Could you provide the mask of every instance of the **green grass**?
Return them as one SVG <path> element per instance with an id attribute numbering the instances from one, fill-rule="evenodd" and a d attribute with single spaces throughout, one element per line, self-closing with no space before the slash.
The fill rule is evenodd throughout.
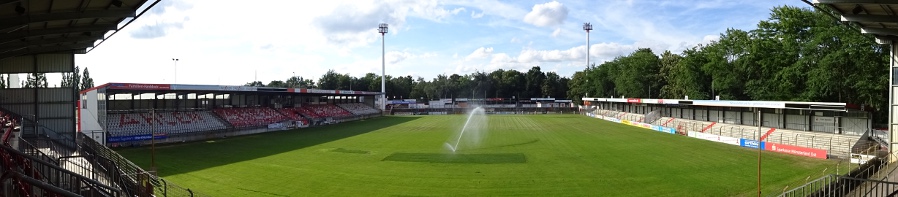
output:
<path id="1" fill-rule="evenodd" d="M 173 183 L 213 196 L 545 196 L 726 196 L 755 195 L 757 176 L 757 151 L 750 149 L 648 130 L 575 115 L 489 115 L 489 130 L 479 147 L 463 148 L 454 154 L 444 148 L 444 144 L 459 128 L 466 116 L 446 116 L 386 117 L 316 128 L 279 132 L 158 147 L 156 161 L 160 175 Z M 769 195 L 780 192 L 786 186 L 794 187 L 802 184 L 809 175 L 812 180 L 820 176 L 825 168 L 833 169 L 835 162 L 773 153 L 763 153 L 763 176 L 764 194 Z M 120 149 L 123 155 L 145 168 L 151 164 L 149 148 Z"/>

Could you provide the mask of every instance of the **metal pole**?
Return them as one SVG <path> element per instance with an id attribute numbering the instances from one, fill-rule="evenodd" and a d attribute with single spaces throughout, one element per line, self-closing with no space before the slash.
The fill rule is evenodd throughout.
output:
<path id="1" fill-rule="evenodd" d="M 757 184 L 758 189 L 757 193 L 759 197 L 761 196 L 761 150 L 763 149 L 762 145 L 761 132 L 761 121 L 762 114 L 760 109 L 757 109 L 758 115 L 757 123 L 758 125 L 758 170 L 757 168 L 758 176 Z"/>
<path id="2" fill-rule="evenodd" d="M 173 83 L 176 84 L 177 82 L 177 62 L 180 60 L 176 58 L 172 58 L 172 59 L 174 62 L 174 78 Z"/>
<path id="3" fill-rule="evenodd" d="M 385 110 L 386 99 L 385 88 L 385 36 L 386 35 L 382 34 L 382 77 L 381 75 L 382 83 L 382 94 L 383 92 L 382 99 L 382 109 Z"/>
<path id="4" fill-rule="evenodd" d="M 151 114 L 153 117 L 152 127 L 151 134 L 151 164 L 154 175 L 159 174 L 155 171 L 157 171 L 155 163 L 155 143 L 156 123 L 156 119 L 155 108 L 151 109 Z"/>
<path id="5" fill-rule="evenodd" d="M 382 110 L 386 110 L 385 105 L 386 107 L 386 103 L 385 80 L 385 35 L 388 31 L 388 25 L 385 23 L 381 23 L 378 28 L 378 32 L 382 35 L 382 77 L 381 75 L 382 83 L 381 82 L 382 90 L 382 99 L 381 108 Z"/>

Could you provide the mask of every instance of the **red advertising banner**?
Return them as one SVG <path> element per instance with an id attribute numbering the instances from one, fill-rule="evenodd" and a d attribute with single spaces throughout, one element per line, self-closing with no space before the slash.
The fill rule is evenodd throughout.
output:
<path id="1" fill-rule="evenodd" d="M 826 150 L 810 148 L 788 145 L 772 143 L 767 142 L 765 145 L 765 150 L 776 152 L 796 155 L 801 156 L 816 158 L 823 159 L 827 159 L 827 152 Z"/>
<path id="2" fill-rule="evenodd" d="M 641 99 L 637 98 L 628 98 L 627 101 L 629 103 L 641 103 Z"/>
<path id="3" fill-rule="evenodd" d="M 136 90 L 170 90 L 171 86 L 168 84 L 143 84 L 123 83 L 118 83 L 114 84 L 110 84 L 109 89 L 117 89 Z"/>

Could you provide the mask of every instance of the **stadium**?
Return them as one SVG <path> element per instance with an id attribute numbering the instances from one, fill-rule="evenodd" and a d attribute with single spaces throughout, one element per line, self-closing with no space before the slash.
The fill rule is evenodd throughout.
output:
<path id="1" fill-rule="evenodd" d="M 441 76 L 449 82 L 430 93 L 396 95 L 400 88 L 380 73 L 380 84 L 353 90 L 353 78 L 344 86 L 314 86 L 238 85 L 110 82 L 90 87 L 39 85 L 37 77 L 46 74 L 78 75 L 76 62 L 163 1 L 131 0 L 79 1 L 33 0 L 0 0 L 0 109 L 0 196 L 477 196 L 898 196 L 896 137 L 896 57 L 897 16 L 889 10 L 893 4 L 881 1 L 804 1 L 808 6 L 834 15 L 820 20 L 865 36 L 868 40 L 843 39 L 861 46 L 873 42 L 884 47 L 890 61 L 887 82 L 887 95 L 861 94 L 887 102 L 886 106 L 871 105 L 868 97 L 844 102 L 794 101 L 780 95 L 765 97 L 751 95 L 755 84 L 735 84 L 743 79 L 718 81 L 714 75 L 678 76 L 677 80 L 708 77 L 709 87 L 662 78 L 631 80 L 651 77 L 642 70 L 630 74 L 622 64 L 637 65 L 644 60 L 626 62 L 652 51 L 642 49 L 575 73 L 570 79 L 535 67 L 528 72 L 510 71 Z M 711 93 L 675 89 L 679 86 L 705 88 Z M 864 75 L 885 75 L 881 72 L 854 68 Z M 701 52 L 685 50 L 682 62 L 697 61 L 686 56 Z M 666 81 L 655 88 L 644 81 Z M 826 94 L 844 90 L 855 86 L 843 85 Z M 386 24 L 379 25 L 380 37 L 386 33 Z M 741 98 L 785 98 L 779 101 Z M 28 75 L 29 80 L 19 82 L 18 74 Z M 587 22 L 583 27 L 588 36 L 592 26 Z M 687 71 L 716 69 L 682 67 Z M 382 49 L 382 63 L 386 65 L 386 49 Z M 854 77 L 852 69 L 839 71 Z M 877 93 L 877 88 L 858 89 Z M 845 24 L 833 24 L 834 17 Z"/>

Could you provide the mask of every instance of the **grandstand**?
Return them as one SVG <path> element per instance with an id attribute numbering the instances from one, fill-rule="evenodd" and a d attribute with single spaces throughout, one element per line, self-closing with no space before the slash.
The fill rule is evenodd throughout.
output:
<path id="1" fill-rule="evenodd" d="M 880 139 L 886 139 L 883 134 L 872 129 L 870 113 L 844 103 L 764 101 L 679 100 L 673 99 L 603 98 L 583 98 L 589 114 L 598 118 L 610 118 L 674 129 L 678 134 L 687 135 L 691 132 L 703 133 L 739 139 L 753 140 L 801 147 L 825 151 L 828 158 L 850 158 L 854 155 L 874 155 L 882 148 L 886 148 L 888 144 Z M 758 109 L 762 113 L 759 120 L 758 116 Z M 651 118 L 652 114 L 658 117 Z"/>
<path id="2" fill-rule="evenodd" d="M 380 115 L 381 111 L 373 108 L 377 92 L 283 88 L 205 85 L 159 84 L 108 83 L 81 92 L 78 130 L 109 146 L 124 146 L 145 145 L 149 143 L 170 143 L 265 132 L 284 129 L 338 123 L 344 121 L 361 119 Z"/>

